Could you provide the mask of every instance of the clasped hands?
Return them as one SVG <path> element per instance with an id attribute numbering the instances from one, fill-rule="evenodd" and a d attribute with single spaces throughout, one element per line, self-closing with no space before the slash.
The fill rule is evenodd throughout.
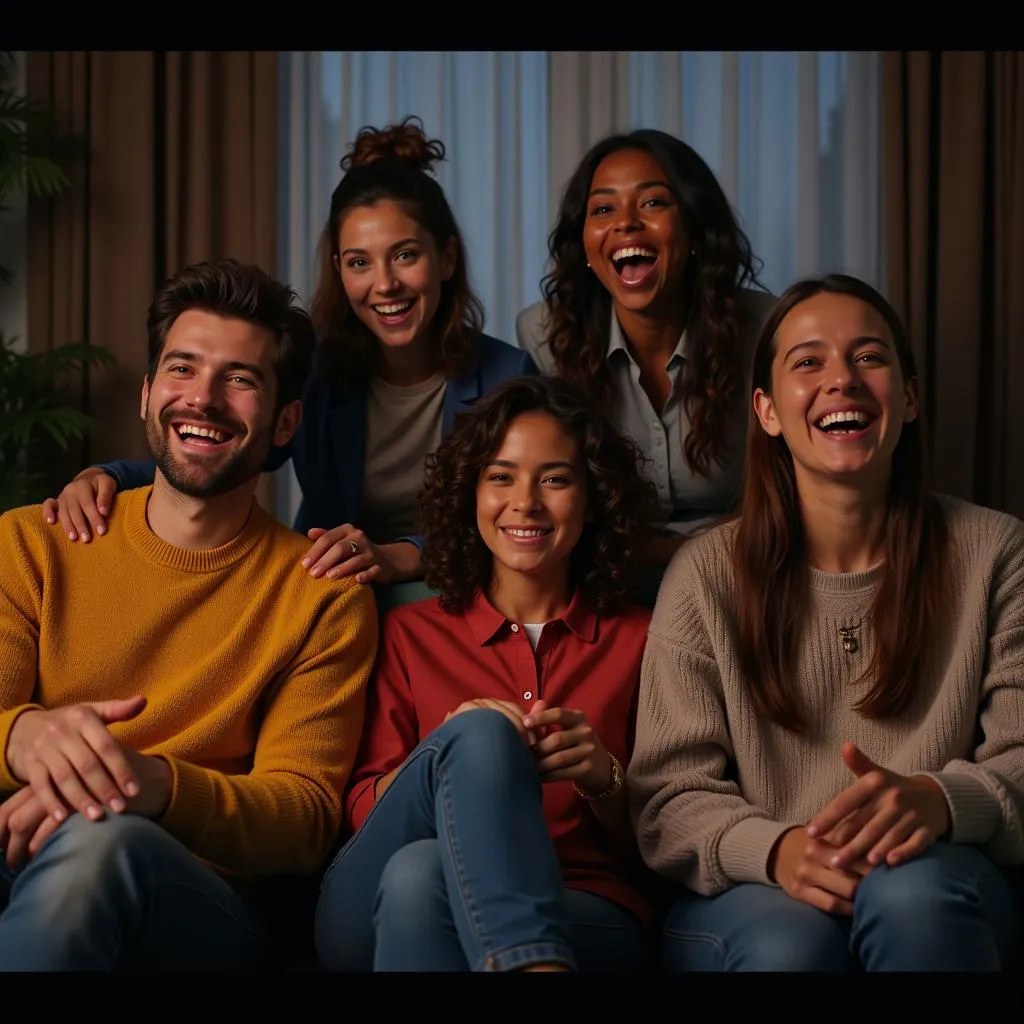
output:
<path id="1" fill-rule="evenodd" d="M 446 722 L 455 715 L 474 709 L 487 708 L 498 711 L 507 717 L 534 753 L 538 774 L 542 782 L 571 780 L 585 793 L 597 795 L 608 789 L 612 782 L 612 766 L 611 757 L 581 711 L 549 706 L 542 700 L 537 700 L 530 711 L 526 712 L 514 702 L 488 698 L 478 698 L 463 703 L 444 718 Z"/>
<path id="2" fill-rule="evenodd" d="M 119 744 L 107 727 L 110 723 L 133 719 L 146 707 L 146 697 L 136 696 L 128 699 L 86 703 L 48 710 L 26 711 L 18 717 L 9 735 L 6 753 L 9 770 L 25 786 L 0 805 L 0 846 L 12 871 L 36 854 L 48 837 L 74 812 L 96 822 L 109 813 L 133 813 L 152 818 L 160 817 L 170 799 L 172 779 L 170 766 L 160 758 L 144 755 Z"/>
<path id="3" fill-rule="evenodd" d="M 950 809 L 941 787 L 927 776 L 904 776 L 880 767 L 863 754 L 854 743 L 844 743 L 841 757 L 857 779 L 833 799 L 806 826 L 790 829 L 778 840 L 769 859 L 768 873 L 789 895 L 829 913 L 852 916 L 854 894 L 860 882 L 871 870 L 883 864 L 894 867 L 919 855 L 950 828 Z"/>

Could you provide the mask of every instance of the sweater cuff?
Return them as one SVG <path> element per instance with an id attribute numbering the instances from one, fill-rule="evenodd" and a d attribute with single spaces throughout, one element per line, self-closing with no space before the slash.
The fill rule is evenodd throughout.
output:
<path id="1" fill-rule="evenodd" d="M 771 851 L 783 833 L 794 827 L 803 827 L 798 823 L 782 823 L 761 817 L 748 817 L 739 821 L 726 832 L 719 841 L 718 858 L 722 872 L 735 884 L 754 883 L 773 886 L 778 885 L 767 876 L 767 864 Z"/>
<path id="2" fill-rule="evenodd" d="M 164 813 L 156 822 L 190 849 L 195 849 L 213 817 L 215 798 L 214 784 L 207 770 L 168 755 L 155 755 L 161 757 L 170 766 L 172 774 L 172 787 L 170 800 Z"/>
<path id="3" fill-rule="evenodd" d="M 0 760 L 0 791 L 9 792 L 21 789 L 24 784 L 14 776 L 8 761 L 7 753 L 10 734 L 18 718 L 27 711 L 45 710 L 42 706 L 34 704 L 23 704 L 0 714 L 0 750 L 4 754 Z"/>
<path id="4" fill-rule="evenodd" d="M 1002 809 L 998 799 L 980 778 L 969 772 L 947 771 L 914 773 L 932 779 L 940 786 L 946 798 L 950 814 L 950 830 L 946 837 L 949 842 L 981 845 L 990 841 L 999 828 L 1002 817 Z"/>

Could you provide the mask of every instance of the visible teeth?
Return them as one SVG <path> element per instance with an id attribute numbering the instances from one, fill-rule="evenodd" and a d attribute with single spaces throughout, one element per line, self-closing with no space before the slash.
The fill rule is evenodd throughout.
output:
<path id="1" fill-rule="evenodd" d="M 532 529 L 510 528 L 505 527 L 505 532 L 516 537 L 529 538 L 541 536 L 548 531 L 544 529 Z"/>
<path id="2" fill-rule="evenodd" d="M 412 301 L 400 304 L 376 305 L 373 307 L 375 311 L 383 315 L 393 315 L 403 312 L 412 306 Z"/>
<path id="3" fill-rule="evenodd" d="M 657 258 L 658 253 L 646 247 L 624 247 L 617 250 L 612 254 L 612 260 L 617 261 L 633 257 L 644 257 L 653 259 Z"/>
<path id="4" fill-rule="evenodd" d="M 817 424 L 819 428 L 824 428 L 836 423 L 843 422 L 848 422 L 856 424 L 859 426 L 866 426 L 868 422 L 868 415 L 862 412 L 853 410 L 827 414 L 819 420 Z"/>
<path id="5" fill-rule="evenodd" d="M 184 425 L 178 428 L 178 432 L 180 437 L 190 436 L 207 437 L 217 442 L 221 442 L 225 439 L 225 435 L 220 431 L 214 429 L 190 425 Z"/>

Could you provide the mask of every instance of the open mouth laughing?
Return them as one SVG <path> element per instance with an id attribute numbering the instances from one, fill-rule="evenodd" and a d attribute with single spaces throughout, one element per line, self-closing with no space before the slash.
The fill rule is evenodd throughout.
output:
<path id="1" fill-rule="evenodd" d="M 841 438 L 850 438 L 862 435 L 874 422 L 877 416 L 863 409 L 855 408 L 829 412 L 818 418 L 815 422 L 816 429 L 832 437 Z"/>
<path id="2" fill-rule="evenodd" d="M 657 250 L 647 245 L 626 245 L 615 249 L 612 253 L 610 259 L 621 283 L 627 287 L 640 287 L 650 277 L 659 257 Z"/>

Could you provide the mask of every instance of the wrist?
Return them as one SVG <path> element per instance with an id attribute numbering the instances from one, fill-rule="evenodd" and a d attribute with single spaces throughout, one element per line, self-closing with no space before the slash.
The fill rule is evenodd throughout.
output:
<path id="1" fill-rule="evenodd" d="M 395 582 L 405 582 L 417 578 L 422 567 L 422 558 L 420 548 L 410 540 L 401 540 L 382 546 L 394 568 Z"/>
<path id="2" fill-rule="evenodd" d="M 40 712 L 41 708 L 31 707 L 19 714 L 13 723 L 8 734 L 5 755 L 7 767 L 12 777 L 21 783 L 28 783 L 22 764 L 22 755 L 24 751 L 25 725 L 27 719 L 31 721 L 32 716 Z"/>
<path id="3" fill-rule="evenodd" d="M 946 794 L 939 783 L 929 775 L 919 775 L 913 777 L 928 794 L 933 811 L 933 820 L 935 824 L 935 835 L 937 839 L 941 839 L 949 833 L 951 826 L 951 812 Z"/>
<path id="4" fill-rule="evenodd" d="M 765 868 L 767 878 L 774 884 L 781 885 L 778 875 L 779 875 L 780 862 L 784 863 L 785 857 L 783 850 L 787 840 L 794 832 L 802 831 L 801 827 L 795 826 L 781 833 L 776 840 L 769 853 Z"/>
<path id="5" fill-rule="evenodd" d="M 589 802 L 600 801 L 617 793 L 622 789 L 624 782 L 624 774 L 621 765 L 615 756 L 606 752 L 606 768 L 596 780 L 586 780 L 583 785 L 574 784 L 575 792 Z"/>

